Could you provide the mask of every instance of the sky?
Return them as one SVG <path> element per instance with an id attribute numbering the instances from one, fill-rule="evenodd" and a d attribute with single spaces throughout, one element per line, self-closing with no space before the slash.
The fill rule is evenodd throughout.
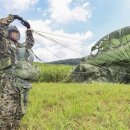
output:
<path id="1" fill-rule="evenodd" d="M 0 17 L 6 17 L 10 14 L 18 15 L 22 17 L 30 23 L 31 27 L 34 31 L 38 31 L 43 34 L 52 39 L 57 39 L 63 43 L 61 44 L 57 43 L 44 37 L 42 37 L 34 33 L 35 43 L 33 49 L 35 54 L 45 62 L 58 60 L 65 59 L 83 57 L 89 55 L 92 46 L 105 35 L 111 32 L 116 30 L 130 25 L 130 18 L 129 14 L 130 8 L 130 0 L 73 0 L 0 0 Z M 25 34 L 26 28 L 20 24 L 21 23 L 17 20 L 11 24 L 17 25 L 19 29 L 21 34 L 21 42 L 23 42 L 25 38 Z"/>

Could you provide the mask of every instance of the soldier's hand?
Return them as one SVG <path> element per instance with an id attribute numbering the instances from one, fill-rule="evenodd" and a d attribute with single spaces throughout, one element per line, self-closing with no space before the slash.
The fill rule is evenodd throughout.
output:
<path id="1" fill-rule="evenodd" d="M 22 18 L 18 15 L 13 15 L 14 19 L 23 20 L 23 18 Z"/>
<path id="2" fill-rule="evenodd" d="M 26 21 L 25 20 L 21 20 L 21 23 L 26 27 L 28 28 L 26 29 L 30 29 L 31 28 L 30 24 Z"/>

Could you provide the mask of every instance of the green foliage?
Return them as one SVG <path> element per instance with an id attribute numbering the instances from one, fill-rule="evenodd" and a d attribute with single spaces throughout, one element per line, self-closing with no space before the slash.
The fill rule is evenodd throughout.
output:
<path id="1" fill-rule="evenodd" d="M 76 84 L 69 83 L 71 84 L 59 83 L 34 83 L 33 88 L 30 93 L 28 109 L 27 113 L 23 119 L 20 130 L 129 130 L 130 128 L 130 89 L 129 85 L 111 84 Z"/>
<path id="2" fill-rule="evenodd" d="M 73 67 L 74 66 L 66 65 L 60 65 L 46 64 L 38 63 L 34 63 L 35 65 L 39 67 L 40 71 L 40 76 L 38 80 L 40 82 L 64 82 L 68 80 L 69 76 L 70 73 Z"/>

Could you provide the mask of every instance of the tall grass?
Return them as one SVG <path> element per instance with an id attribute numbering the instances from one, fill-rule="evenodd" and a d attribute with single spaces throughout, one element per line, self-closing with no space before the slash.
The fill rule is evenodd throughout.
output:
<path id="1" fill-rule="evenodd" d="M 66 65 L 60 65 L 46 64 L 38 63 L 34 63 L 40 70 L 40 76 L 38 80 L 40 82 L 64 82 L 68 80 L 69 76 L 70 73 L 73 67 L 74 66 Z"/>
<path id="2" fill-rule="evenodd" d="M 59 83 L 34 83 L 33 88 L 30 93 L 28 109 L 27 113 L 23 119 L 20 130 L 130 130 L 130 89 L 129 85 L 109 84 L 76 84 L 69 83 L 71 84 Z"/>

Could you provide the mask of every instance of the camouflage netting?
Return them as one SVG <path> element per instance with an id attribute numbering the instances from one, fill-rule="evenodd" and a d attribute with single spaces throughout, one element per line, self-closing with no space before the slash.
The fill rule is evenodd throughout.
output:
<path id="1" fill-rule="evenodd" d="M 94 82 L 92 81 L 105 82 L 124 83 L 129 83 L 130 81 L 130 26 L 123 28 L 113 32 L 107 35 L 98 41 L 91 49 L 91 54 L 87 57 L 85 59 L 83 63 L 77 66 L 76 67 L 72 73 L 71 76 L 72 80 L 78 82 Z"/>

